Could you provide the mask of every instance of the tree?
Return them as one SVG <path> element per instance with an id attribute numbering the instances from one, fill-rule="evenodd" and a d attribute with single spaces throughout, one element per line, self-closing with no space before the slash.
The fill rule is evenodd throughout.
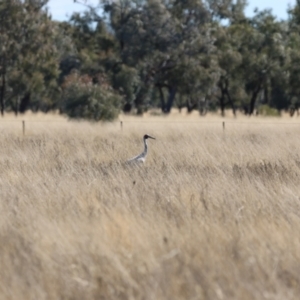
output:
<path id="1" fill-rule="evenodd" d="M 47 1 L 43 0 L 27 0 L 23 1 L 17 0 L 13 1 L 5 0 L 0 4 L 0 41 L 2 46 L 0 50 L 0 70 L 1 82 L 0 103 L 1 113 L 3 117 L 6 103 L 8 109 L 12 109 L 17 113 L 19 111 L 24 112 L 27 108 L 31 100 L 43 94 L 47 97 L 46 94 L 52 89 L 56 89 L 56 79 L 58 75 L 58 70 L 57 49 L 53 46 L 54 25 L 47 13 L 43 8 Z"/>
<path id="2" fill-rule="evenodd" d="M 251 21 L 252 22 L 245 23 L 239 28 L 239 32 L 242 42 L 241 51 L 243 58 L 241 73 L 244 76 L 246 92 L 250 95 L 249 114 L 253 114 L 258 97 L 262 91 L 264 91 L 265 101 L 269 103 L 270 86 L 271 80 L 280 74 L 285 63 L 285 46 L 282 24 L 276 21 L 275 17 L 267 9 L 266 11 L 258 12 Z"/>
<path id="3" fill-rule="evenodd" d="M 299 67 L 300 59 L 300 53 L 299 49 L 300 45 L 300 1 L 297 0 L 295 6 L 289 9 L 289 20 L 287 26 L 287 49 L 286 54 L 289 61 L 286 65 L 284 72 L 287 78 L 288 83 L 284 86 L 286 94 L 287 102 L 290 106 L 293 112 L 300 107 L 300 90 L 299 86 L 300 74 L 300 65 Z"/>
<path id="4" fill-rule="evenodd" d="M 236 100 L 232 97 L 236 95 L 241 96 L 241 91 L 243 83 L 240 75 L 240 71 L 242 62 L 242 55 L 239 50 L 241 46 L 239 36 L 235 34 L 236 30 L 237 24 L 234 24 L 228 27 L 220 27 L 217 32 L 217 36 L 216 45 L 217 53 L 216 57 L 217 57 L 220 75 L 217 85 L 219 92 L 218 97 L 222 116 L 226 115 L 225 114 L 225 108 L 227 104 L 231 105 L 234 115 L 236 114 Z"/>
<path id="5" fill-rule="evenodd" d="M 176 94 L 185 92 L 193 87 L 193 92 L 209 90 L 208 82 L 212 85 L 212 75 L 210 69 L 211 65 L 208 57 L 212 51 L 213 43 L 209 22 L 210 15 L 204 4 L 200 1 L 190 1 L 186 2 L 176 1 L 148 0 L 150 1 L 104 1 L 104 7 L 110 21 L 119 45 L 121 63 L 138 70 L 140 81 L 140 88 L 136 90 L 134 104 L 141 113 L 154 88 L 159 91 L 161 107 L 163 112 L 168 113 L 173 105 Z M 184 85 L 189 84 L 189 89 Z"/>

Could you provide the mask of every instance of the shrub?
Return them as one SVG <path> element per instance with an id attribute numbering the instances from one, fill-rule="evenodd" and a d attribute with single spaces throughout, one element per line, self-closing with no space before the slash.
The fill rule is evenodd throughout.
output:
<path id="1" fill-rule="evenodd" d="M 93 84 L 91 78 L 87 76 L 80 77 L 78 74 L 73 74 L 67 78 L 63 87 L 64 90 L 61 108 L 62 112 L 66 114 L 71 118 L 78 119 L 87 119 L 95 121 L 110 121 L 118 117 L 121 105 L 121 96 L 114 92 L 108 84 L 103 83 L 100 85 Z"/>
<path id="2" fill-rule="evenodd" d="M 261 105 L 258 110 L 260 115 L 267 116 L 280 116 L 280 112 L 276 109 L 271 107 L 268 105 Z"/>

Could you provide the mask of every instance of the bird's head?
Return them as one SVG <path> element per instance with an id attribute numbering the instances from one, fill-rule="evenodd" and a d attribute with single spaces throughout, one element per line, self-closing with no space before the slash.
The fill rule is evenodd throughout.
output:
<path id="1" fill-rule="evenodd" d="M 150 136 L 146 134 L 144 135 L 144 139 L 149 139 L 147 138 L 155 139 L 155 138 Z"/>

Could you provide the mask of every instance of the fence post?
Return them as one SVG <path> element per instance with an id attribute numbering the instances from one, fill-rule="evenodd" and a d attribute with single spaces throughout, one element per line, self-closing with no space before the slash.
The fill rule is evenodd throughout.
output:
<path id="1" fill-rule="evenodd" d="M 22 126 L 23 136 L 25 136 L 25 120 L 22 120 Z"/>
<path id="2" fill-rule="evenodd" d="M 222 124 L 223 126 L 223 132 L 225 129 L 225 124 L 224 120 Z"/>
<path id="3" fill-rule="evenodd" d="M 120 127 L 122 131 L 123 129 L 123 123 L 124 122 L 120 121 Z"/>

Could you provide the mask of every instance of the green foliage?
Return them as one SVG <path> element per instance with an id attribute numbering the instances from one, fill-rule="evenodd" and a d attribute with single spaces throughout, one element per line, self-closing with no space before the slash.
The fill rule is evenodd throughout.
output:
<path id="1" fill-rule="evenodd" d="M 38 96 L 42 101 L 57 90 L 58 64 L 58 52 L 54 42 L 55 38 L 58 34 L 56 24 L 52 22 L 47 13 L 42 7 L 48 2 L 44 0 L 28 1 L 15 0 L 17 1 L 4 0 L 0 5 L 0 22 L 1 26 L 0 35 L 0 71 L 1 83 L 0 103 L 2 115 L 6 105 L 7 109 L 12 109 L 17 113 L 20 111 L 24 112 L 30 105 L 32 95 Z"/>
<path id="2" fill-rule="evenodd" d="M 114 89 L 120 92 L 124 97 L 125 102 L 128 103 L 132 104 L 135 98 L 135 97 L 140 85 L 140 79 L 138 75 L 138 71 L 134 68 L 124 65 L 122 65 L 119 70 L 114 73 L 113 73 L 112 77 L 113 85 Z"/>
<path id="3" fill-rule="evenodd" d="M 280 112 L 276 109 L 271 107 L 268 105 L 260 105 L 258 110 L 259 114 L 259 115 L 268 116 L 272 116 L 276 117 L 280 116 Z"/>
<path id="4" fill-rule="evenodd" d="M 61 107 L 61 111 L 66 114 L 71 118 L 76 119 L 87 119 L 93 121 L 111 121 L 118 117 L 120 111 L 121 101 L 121 97 L 112 90 L 109 86 L 101 85 L 96 85 L 91 82 L 90 78 L 81 78 L 76 74 L 72 74 L 70 82 L 67 83 L 64 89 Z"/>
<path id="5" fill-rule="evenodd" d="M 150 107 L 161 108 L 162 113 L 169 113 L 174 104 L 181 108 L 186 106 L 189 111 L 196 109 L 202 110 L 221 108 L 222 114 L 229 105 L 234 111 L 241 108 L 251 114 L 255 107 L 263 104 L 278 110 L 286 109 L 299 98 L 300 64 L 300 0 L 289 11 L 290 17 L 288 21 L 278 21 L 270 10 L 256 11 L 253 18 L 246 18 L 244 12 L 246 0 L 191 0 L 187 1 L 141 0 L 101 0 L 98 8 L 87 5 L 88 9 L 82 14 L 74 13 L 68 22 L 54 22 L 44 8 L 47 0 L 5 0 L 0 2 L 0 106 L 2 114 L 6 110 L 12 110 L 18 113 L 28 109 L 48 111 L 60 108 L 71 117 L 98 120 L 114 119 L 122 104 L 125 111 L 134 107 L 138 113 L 142 113 Z M 76 69 L 78 79 L 72 77 Z"/>

